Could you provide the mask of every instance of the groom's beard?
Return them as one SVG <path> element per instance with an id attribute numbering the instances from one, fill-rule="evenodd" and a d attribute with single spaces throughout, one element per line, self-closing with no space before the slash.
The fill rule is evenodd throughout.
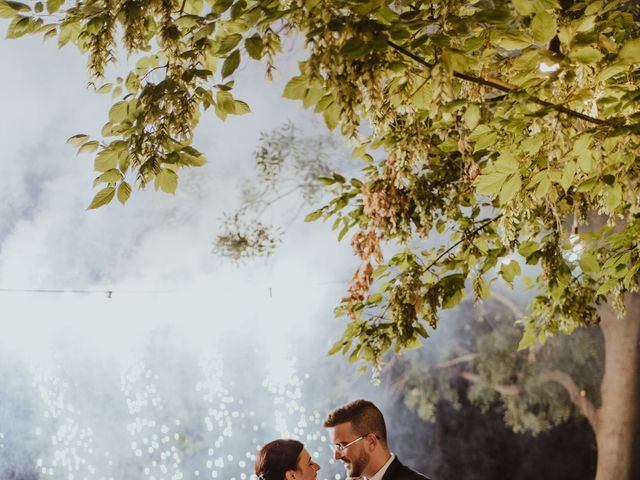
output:
<path id="1" fill-rule="evenodd" d="M 362 451 L 360 455 L 355 458 L 351 458 L 349 464 L 347 464 L 347 469 L 349 476 L 357 478 L 362 476 L 364 470 L 368 464 L 370 459 L 370 455 L 366 452 Z"/>

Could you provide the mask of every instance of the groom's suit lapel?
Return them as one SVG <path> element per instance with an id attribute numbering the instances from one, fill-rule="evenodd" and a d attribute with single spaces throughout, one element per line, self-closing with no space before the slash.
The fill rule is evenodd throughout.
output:
<path id="1" fill-rule="evenodd" d="M 388 468 L 383 477 L 382 480 L 391 480 L 395 477 L 396 473 L 396 472 L 401 466 L 401 464 L 397 457 L 391 462 L 391 463 Z"/>

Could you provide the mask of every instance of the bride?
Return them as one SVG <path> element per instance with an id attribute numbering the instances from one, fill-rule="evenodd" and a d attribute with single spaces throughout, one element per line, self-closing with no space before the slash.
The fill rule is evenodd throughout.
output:
<path id="1" fill-rule="evenodd" d="M 261 448 L 257 456 L 255 466 L 255 473 L 260 480 L 317 480 L 317 471 L 321 468 L 317 463 L 313 461 L 309 453 L 300 441 L 288 439 L 278 439 L 268 443 Z"/>

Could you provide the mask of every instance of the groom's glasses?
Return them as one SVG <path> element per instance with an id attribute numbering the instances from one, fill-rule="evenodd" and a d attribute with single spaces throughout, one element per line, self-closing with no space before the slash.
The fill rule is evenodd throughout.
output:
<path id="1" fill-rule="evenodd" d="M 369 433 L 362 435 L 356 439 L 344 445 L 340 444 L 334 444 L 330 445 L 331 448 L 334 454 L 343 455 L 347 448 L 360 441 L 366 437 Z"/>

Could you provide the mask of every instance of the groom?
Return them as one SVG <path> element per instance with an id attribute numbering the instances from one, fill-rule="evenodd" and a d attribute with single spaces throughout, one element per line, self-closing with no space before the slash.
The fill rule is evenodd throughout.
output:
<path id="1" fill-rule="evenodd" d="M 386 426 L 382 413 L 372 402 L 362 399 L 358 399 L 341 406 L 330 412 L 324 422 L 324 427 L 331 429 L 333 457 L 343 462 L 348 475 L 351 479 L 372 480 L 429 480 L 428 478 L 404 465 L 399 460 L 389 449 L 387 442 Z"/>

